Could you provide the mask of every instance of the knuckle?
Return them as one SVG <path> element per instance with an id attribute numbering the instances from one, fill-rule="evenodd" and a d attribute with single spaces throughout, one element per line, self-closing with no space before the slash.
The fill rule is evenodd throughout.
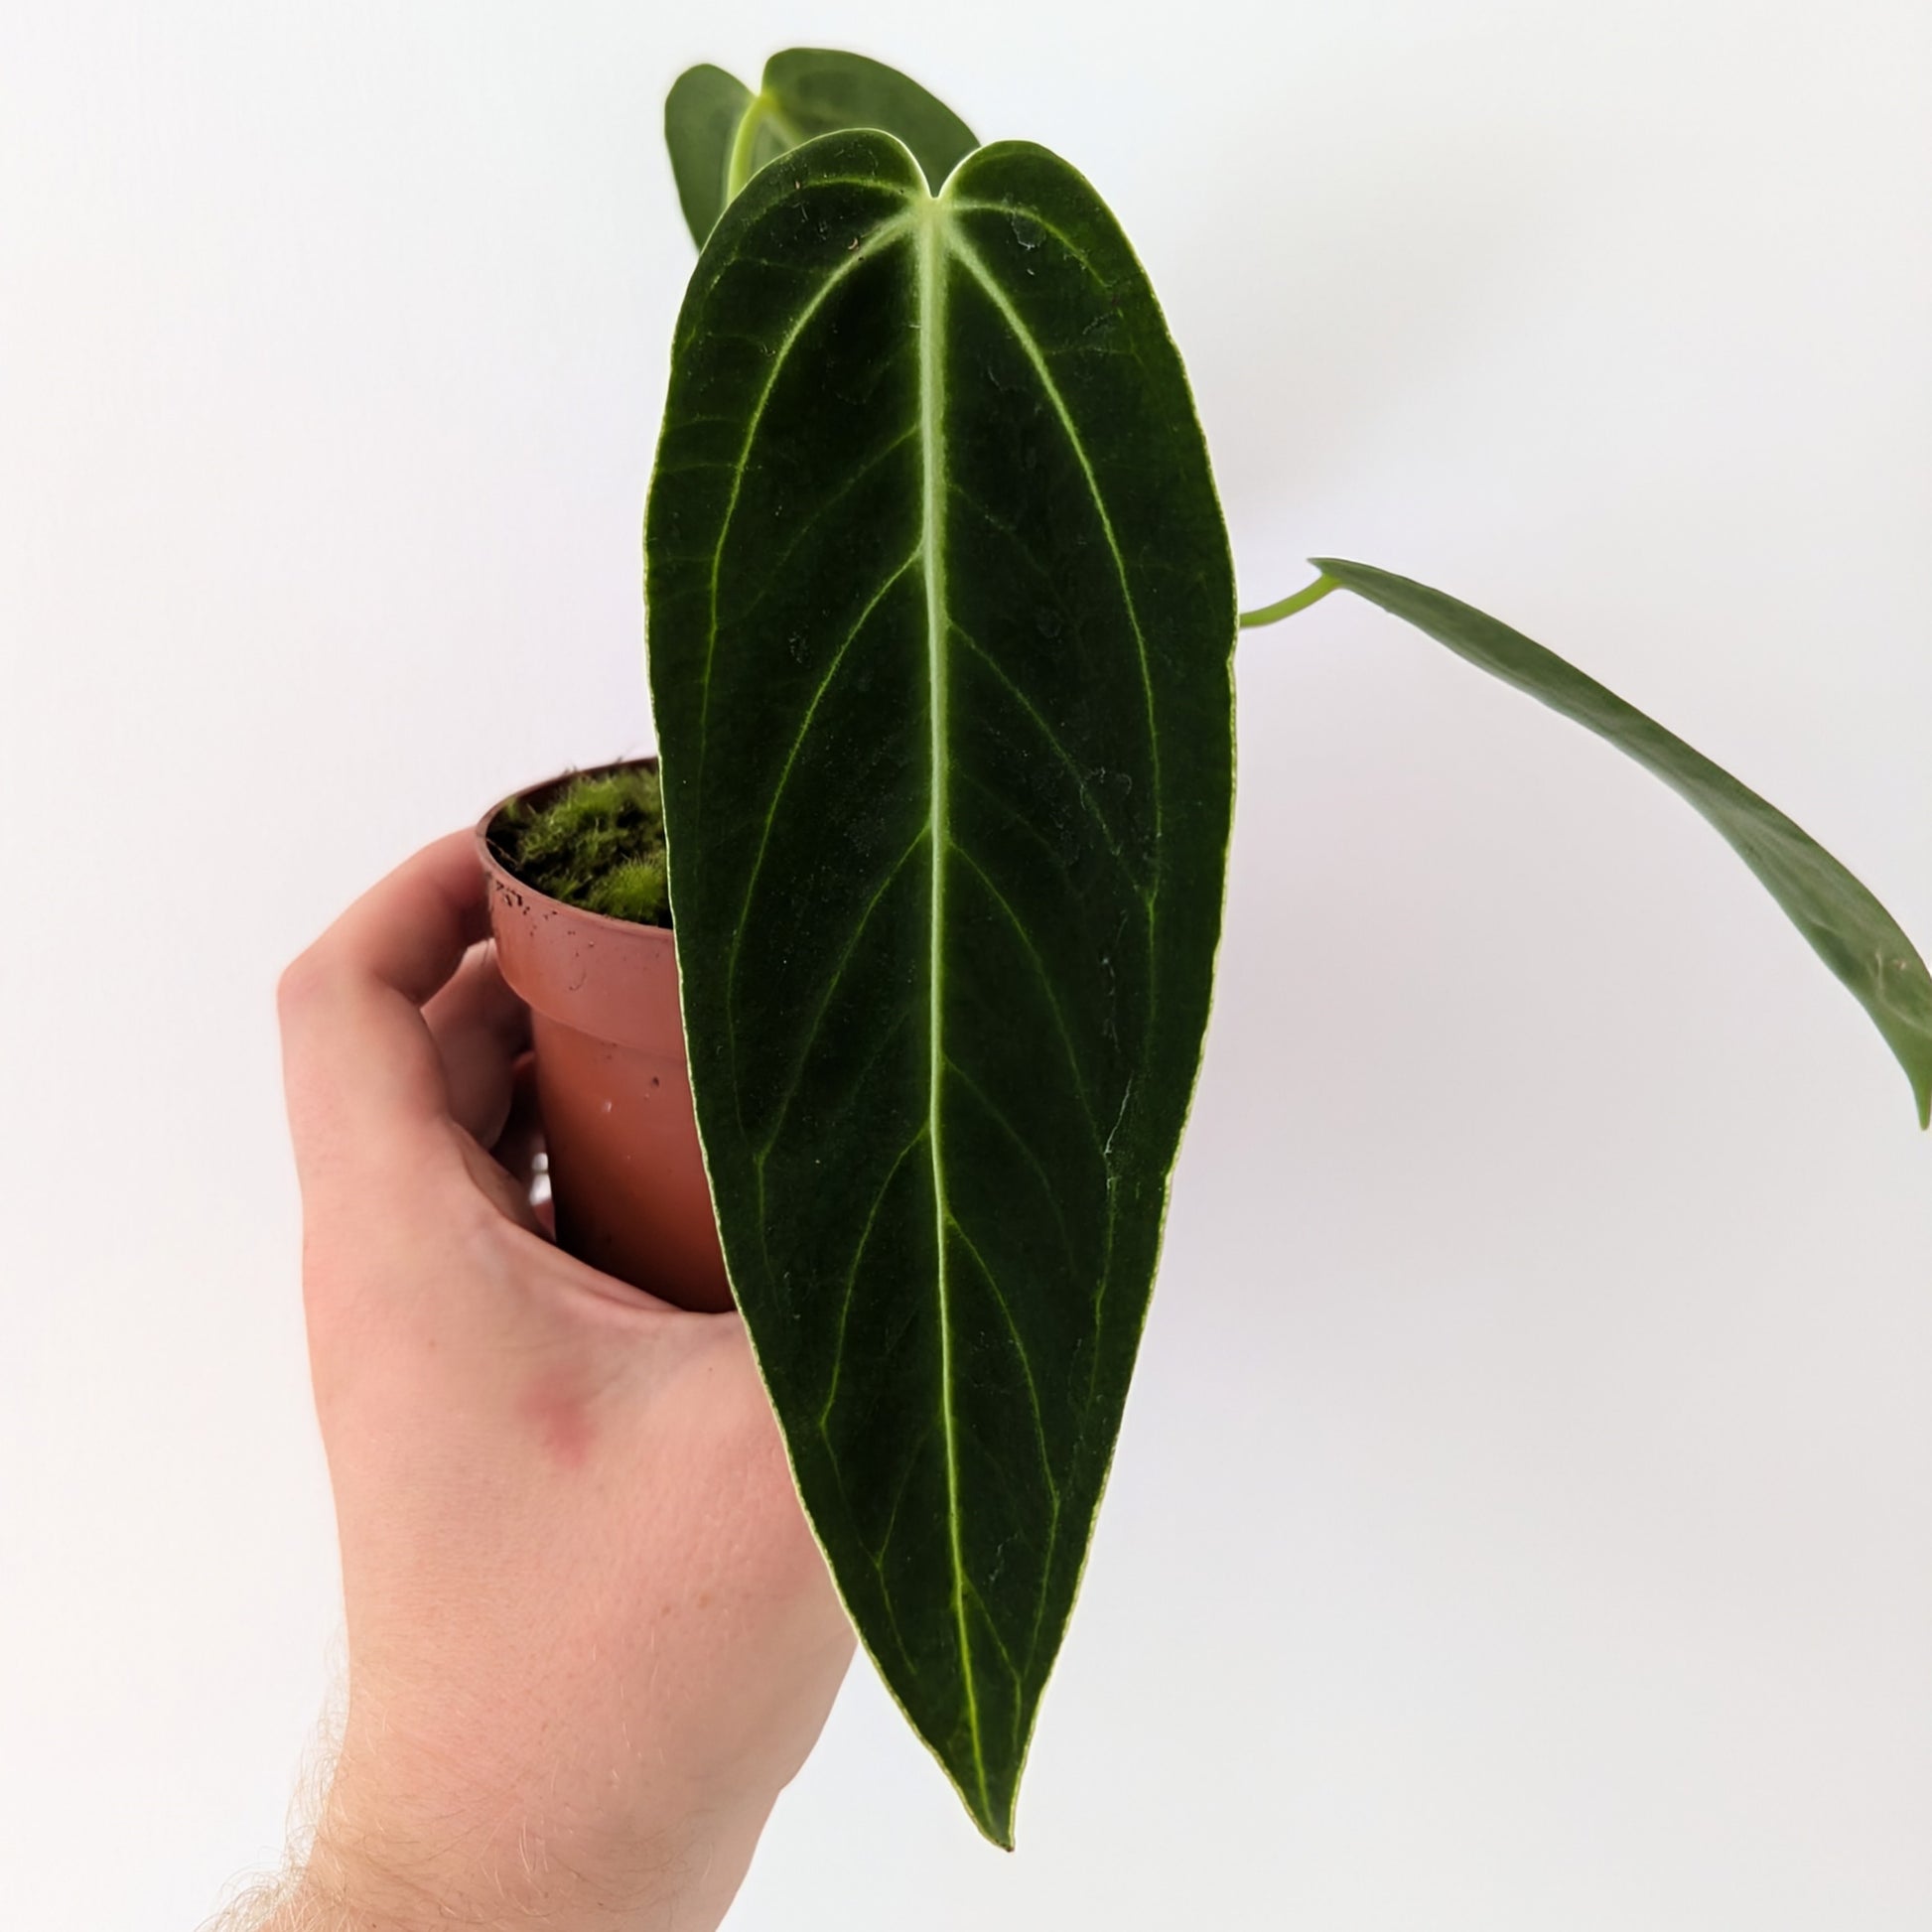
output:
<path id="1" fill-rule="evenodd" d="M 278 1015 L 284 1025 L 314 1006 L 321 981 L 321 971 L 312 946 L 284 967 L 279 977 L 276 989 L 276 1003 Z"/>

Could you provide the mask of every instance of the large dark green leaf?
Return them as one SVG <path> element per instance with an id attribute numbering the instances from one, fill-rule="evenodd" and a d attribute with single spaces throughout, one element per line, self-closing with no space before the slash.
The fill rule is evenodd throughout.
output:
<path id="1" fill-rule="evenodd" d="M 1334 582 L 1405 620 L 1453 651 L 1617 747 L 1682 796 L 1715 827 L 1762 883 L 1821 958 L 1863 1006 L 1910 1079 L 1922 1126 L 1932 1120 L 1932 977 L 1908 937 L 1865 887 L 1785 815 L 1678 738 L 1541 645 L 1465 604 L 1400 576 L 1355 563 L 1315 558 L 1314 567 Z"/>
<path id="2" fill-rule="evenodd" d="M 1144 1322 L 1174 1155 L 1198 1061 L 1221 910 L 1231 802 L 1233 587 L 1225 534 L 1185 377 L 1148 283 L 1108 210 L 1077 173 L 1040 148 L 1009 143 L 975 153 L 935 201 L 905 147 L 873 132 L 825 136 L 752 183 L 706 244 L 682 313 L 646 529 L 649 652 L 693 1090 L 730 1270 L 812 1517 L 865 1645 L 988 1835 L 1009 1844 L 1020 1765 L 1073 1598 Z"/>
<path id="3" fill-rule="evenodd" d="M 666 102 L 665 133 L 685 218 L 701 247 L 728 202 L 759 168 L 805 141 L 832 132 L 873 127 L 894 134 L 913 152 L 933 190 L 940 187 L 956 165 L 979 144 L 970 128 L 937 98 L 903 73 L 863 56 L 821 49 L 790 49 L 767 61 L 758 94 L 718 68 L 703 65 L 687 70 L 674 85 Z"/>

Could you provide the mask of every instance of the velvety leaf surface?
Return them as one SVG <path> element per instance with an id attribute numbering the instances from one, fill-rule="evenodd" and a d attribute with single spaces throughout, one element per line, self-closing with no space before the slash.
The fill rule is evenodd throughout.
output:
<path id="1" fill-rule="evenodd" d="M 793 48 L 768 60 L 758 94 L 715 66 L 694 67 L 679 77 L 666 101 L 665 134 L 684 216 L 701 248 L 734 192 L 767 163 L 805 141 L 835 131 L 873 127 L 891 133 L 911 149 L 935 190 L 978 142 L 964 122 L 926 89 L 899 71 L 866 57 L 829 50 Z"/>
<path id="2" fill-rule="evenodd" d="M 1601 685 L 1514 629 L 1440 592 L 1367 565 L 1315 558 L 1314 565 L 1325 576 L 1411 623 L 1461 656 L 1614 745 L 1681 795 L 1715 827 L 1762 883 L 1821 958 L 1863 1006 L 1909 1077 L 1923 1126 L 1932 1115 L 1932 978 L 1912 942 L 1867 889 L 1788 817 L 1682 741 Z"/>
<path id="3" fill-rule="evenodd" d="M 665 425 L 646 517 L 649 650 L 693 1088 L 729 1266 L 811 1516 L 866 1647 L 989 1836 L 1010 1844 L 1020 1766 L 1076 1588 L 1144 1321 L 1173 1163 L 1199 1057 L 1222 902 L 1231 802 L 1234 589 L 1224 530 L 1187 385 L 1153 294 L 1112 216 L 1077 173 L 1040 148 L 1008 143 L 973 154 L 935 203 L 905 147 L 873 132 L 825 136 L 754 181 L 705 247 L 679 322 Z"/>

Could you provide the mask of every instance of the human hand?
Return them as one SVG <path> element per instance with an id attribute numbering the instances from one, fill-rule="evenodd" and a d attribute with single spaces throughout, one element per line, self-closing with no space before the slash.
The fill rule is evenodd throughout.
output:
<path id="1" fill-rule="evenodd" d="M 679 1311 L 579 1263 L 555 1247 L 530 1206 L 526 1013 L 494 970 L 481 872 L 469 833 L 430 845 L 367 894 L 286 971 L 279 992 L 286 1087 L 304 1209 L 304 1293 L 316 1402 L 336 1495 L 350 1666 L 343 1745 L 298 1900 L 273 1928 L 543 1925 L 551 1932 L 715 1927 L 738 1887 L 771 1804 L 819 1735 L 854 1643 L 802 1514 L 740 1318 Z"/>

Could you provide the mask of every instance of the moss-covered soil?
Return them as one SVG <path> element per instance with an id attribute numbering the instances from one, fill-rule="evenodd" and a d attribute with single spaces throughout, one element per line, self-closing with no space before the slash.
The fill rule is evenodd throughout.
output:
<path id="1" fill-rule="evenodd" d="M 656 769 L 632 764 L 616 771 L 576 776 L 539 810 L 518 799 L 498 814 L 491 828 L 491 843 L 509 870 L 524 883 L 549 896 L 582 908 L 640 923 L 669 925 L 663 815 Z"/>

